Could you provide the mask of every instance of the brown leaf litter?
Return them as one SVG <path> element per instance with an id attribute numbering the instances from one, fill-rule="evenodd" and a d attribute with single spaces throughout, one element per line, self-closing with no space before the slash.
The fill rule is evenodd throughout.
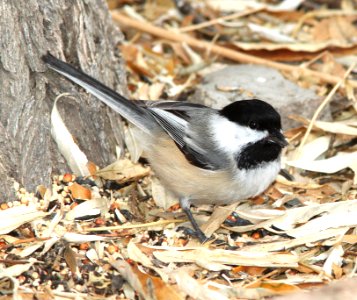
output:
<path id="1" fill-rule="evenodd" d="M 267 1 L 207 1 L 200 6 L 193 1 L 187 3 L 186 11 L 174 6 L 172 1 L 165 0 L 140 3 L 136 1 L 110 1 L 113 19 L 123 25 L 127 40 L 119 48 L 126 59 L 129 73 L 128 84 L 134 98 L 155 99 L 168 95 L 173 99 L 190 90 L 207 67 L 214 69 L 222 57 L 241 62 L 264 64 L 284 71 L 286 75 L 303 86 L 315 87 L 321 95 L 327 96 L 332 84 L 337 86 L 325 100 L 323 106 L 338 92 L 349 101 L 348 107 L 338 112 L 330 122 L 318 120 L 318 112 L 313 120 L 298 118 L 303 126 L 286 131 L 290 144 L 283 156 L 283 164 L 294 177 L 292 182 L 281 176 L 262 196 L 224 207 L 201 206 L 194 209 L 195 217 L 211 240 L 202 245 L 183 228 L 190 225 L 175 201 L 154 178 L 148 166 L 138 162 L 141 150 L 128 126 L 125 138 L 131 160 L 126 157 L 101 170 L 88 161 L 65 126 L 55 106 L 52 115 L 53 134 L 62 154 L 79 176 L 68 174 L 54 176 L 51 188 L 39 187 L 37 193 L 29 193 L 15 184 L 17 199 L 1 205 L 0 216 L 0 292 L 5 298 L 72 299 L 98 298 L 119 299 L 197 299 L 260 299 L 312 289 L 340 279 L 357 277 L 357 203 L 356 172 L 357 168 L 355 79 L 350 75 L 347 80 L 340 80 L 355 72 L 354 64 L 357 44 L 354 22 L 357 16 L 351 1 L 341 1 L 341 7 L 333 10 L 326 6 L 312 10 L 310 6 L 319 7 L 319 1 L 282 1 L 280 5 Z M 301 65 L 286 64 L 297 60 Z"/>

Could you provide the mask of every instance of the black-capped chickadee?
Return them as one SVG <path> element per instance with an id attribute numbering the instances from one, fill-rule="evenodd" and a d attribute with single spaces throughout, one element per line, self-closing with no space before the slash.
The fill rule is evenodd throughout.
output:
<path id="1" fill-rule="evenodd" d="M 42 57 L 44 62 L 52 69 L 76 83 L 105 103 L 136 127 L 139 135 L 138 139 L 156 175 L 167 189 L 177 196 L 181 206 L 187 215 L 195 230 L 200 241 L 204 242 L 206 238 L 196 222 L 190 210 L 190 205 L 205 204 L 224 205 L 255 196 L 263 192 L 275 179 L 280 169 L 280 158 L 282 150 L 287 144 L 286 140 L 282 133 L 280 115 L 270 104 L 257 99 L 237 101 L 228 105 L 219 111 L 202 105 L 173 101 L 131 101 L 91 77 L 49 54 Z"/>

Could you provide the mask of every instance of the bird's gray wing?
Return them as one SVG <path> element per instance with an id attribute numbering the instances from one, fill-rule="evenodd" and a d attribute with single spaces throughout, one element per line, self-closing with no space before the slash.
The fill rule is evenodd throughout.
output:
<path id="1" fill-rule="evenodd" d="M 212 112 L 212 109 L 202 105 L 190 103 L 174 101 L 143 101 L 142 103 L 150 112 L 159 124 L 174 141 L 185 156 L 190 162 L 198 167 L 210 170 L 217 170 L 222 166 L 217 163 L 217 158 L 207 153 L 207 139 L 209 138 L 206 132 L 208 129 L 206 123 L 201 121 L 201 125 L 200 132 L 203 134 L 198 134 L 196 131 L 192 130 L 192 124 L 195 123 L 198 116 L 203 116 Z"/>
<path id="2" fill-rule="evenodd" d="M 133 102 L 142 107 L 151 108 L 158 108 L 163 110 L 168 111 L 181 118 L 187 121 L 190 119 L 190 115 L 189 117 L 190 112 L 195 111 L 200 108 L 205 109 L 209 109 L 209 108 L 203 105 L 199 104 L 180 101 L 160 100 L 155 101 L 145 100 L 132 100 Z"/>

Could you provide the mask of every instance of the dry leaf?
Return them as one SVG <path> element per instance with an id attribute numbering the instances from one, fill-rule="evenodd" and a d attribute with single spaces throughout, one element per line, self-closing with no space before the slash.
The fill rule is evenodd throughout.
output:
<path id="1" fill-rule="evenodd" d="M 31 259 L 30 257 L 30 263 L 23 264 L 19 264 L 11 266 L 7 268 L 0 268 L 0 279 L 6 277 L 16 277 L 29 270 L 36 261 L 35 259 Z"/>
<path id="2" fill-rule="evenodd" d="M 342 237 L 350 228 L 344 227 L 342 228 L 338 228 L 326 229 L 322 231 L 315 233 L 307 234 L 303 236 L 292 239 L 286 239 L 282 241 L 273 242 L 269 243 L 257 243 L 256 245 L 248 246 L 243 247 L 242 250 L 250 252 L 263 252 L 282 251 L 296 247 L 301 245 L 310 244 L 327 239 L 338 237 Z"/>
<path id="3" fill-rule="evenodd" d="M 344 235 L 341 241 L 346 243 L 353 244 L 357 244 L 357 235 L 353 234 L 355 235 Z"/>
<path id="4" fill-rule="evenodd" d="M 154 200 L 156 205 L 165 209 L 166 210 L 174 205 L 178 203 L 178 198 L 173 195 L 170 191 L 165 188 L 158 179 L 154 177 L 154 178 L 151 179 L 151 187 L 153 200 Z"/>
<path id="5" fill-rule="evenodd" d="M 297 287 L 293 285 L 285 283 L 275 282 L 271 280 L 269 281 L 259 281 L 256 285 L 248 286 L 251 287 L 258 288 L 262 288 L 270 290 L 274 292 L 274 294 L 284 294 L 296 292 L 300 291 L 300 288 Z"/>
<path id="6" fill-rule="evenodd" d="M 69 188 L 74 199 L 79 199 L 84 200 L 91 199 L 92 195 L 91 194 L 91 190 L 75 182 Z"/>
<path id="7" fill-rule="evenodd" d="M 94 199 L 83 202 L 76 206 L 66 214 L 66 219 L 68 220 L 72 220 L 88 216 L 98 217 L 100 215 L 106 213 L 109 209 L 109 203 L 108 199 L 104 198 L 96 198 L 98 199 Z"/>
<path id="8" fill-rule="evenodd" d="M 143 150 L 140 144 L 139 135 L 138 137 L 137 130 L 139 130 L 135 127 L 130 125 L 129 126 L 125 128 L 124 136 L 125 140 L 125 143 L 130 154 L 131 161 L 135 163 L 137 163 L 140 157 L 142 156 Z"/>
<path id="9" fill-rule="evenodd" d="M 91 176 L 95 175 L 95 171 L 96 172 L 98 168 L 96 164 L 90 161 L 88 161 L 87 166 L 89 172 Z"/>
<path id="10" fill-rule="evenodd" d="M 37 250 L 43 246 L 45 242 L 43 242 L 41 241 L 28 246 L 23 249 L 18 255 L 23 258 L 24 258 L 32 254 Z"/>
<path id="11" fill-rule="evenodd" d="M 291 181 L 286 180 L 285 178 L 280 175 L 277 178 L 277 183 L 287 186 L 295 188 L 306 189 L 306 190 L 313 189 L 318 189 L 322 187 L 322 185 L 311 183 Z"/>
<path id="12" fill-rule="evenodd" d="M 218 300 L 216 299 L 224 300 L 228 300 L 229 298 L 215 290 L 208 288 L 207 285 L 203 285 L 189 275 L 185 270 L 181 268 L 174 272 L 171 275 L 176 282 L 181 291 L 188 295 L 194 299 L 207 300 Z"/>
<path id="13" fill-rule="evenodd" d="M 263 221 L 276 218 L 276 217 L 284 215 L 284 211 L 273 209 L 257 209 L 249 203 L 244 203 L 246 204 L 240 205 L 237 207 L 236 212 L 242 219 L 248 220 L 254 224 Z M 249 225 L 247 226 L 239 226 L 242 227 L 249 228 L 249 226 L 255 226 L 253 225 Z M 233 227 L 231 228 L 235 228 L 237 227 Z"/>
<path id="14" fill-rule="evenodd" d="M 344 251 L 341 245 L 335 245 L 331 250 L 324 264 L 323 269 L 325 272 L 327 274 L 331 276 L 333 272 L 334 265 L 337 266 L 342 266 Z"/>
<path id="15" fill-rule="evenodd" d="M 354 44 L 357 42 L 356 38 L 357 34 L 357 30 L 353 24 L 344 16 L 335 16 L 323 19 L 319 22 L 317 22 L 313 31 L 313 40 L 318 42 L 325 41 L 332 41 L 337 44 L 344 46 Z"/>
<path id="16" fill-rule="evenodd" d="M 164 282 L 168 282 L 168 275 L 162 271 L 162 269 L 155 267 L 149 258 L 131 241 L 130 241 L 127 247 L 128 254 L 129 258 L 141 264 L 146 267 L 153 269 L 154 271 L 158 273 Z"/>
<path id="17" fill-rule="evenodd" d="M 357 128 L 348 125 L 344 122 L 335 122 L 319 121 L 314 122 L 314 126 L 328 132 L 339 134 L 349 135 L 356 136 L 357 134 Z"/>
<path id="18" fill-rule="evenodd" d="M 232 271 L 233 272 L 235 273 L 244 272 L 252 276 L 259 276 L 263 275 L 263 274 L 267 269 L 268 268 L 258 267 L 243 266 L 240 266 L 233 268 Z"/>
<path id="19" fill-rule="evenodd" d="M 337 134 L 348 135 L 356 136 L 357 134 L 356 121 L 353 117 L 352 119 L 343 121 L 334 122 L 322 121 L 318 121 L 318 120 L 314 122 L 314 127 L 320 129 L 324 131 L 333 133 Z M 293 115 L 290 116 L 290 118 L 300 122 L 307 126 L 311 121 L 301 116 Z"/>
<path id="20" fill-rule="evenodd" d="M 129 159 L 121 159 L 106 167 L 96 172 L 96 175 L 108 180 L 116 180 L 121 183 L 127 182 L 129 181 L 133 181 L 148 175 L 150 171 L 150 168 L 144 167 L 140 164 L 136 164 L 132 163 Z"/>
<path id="21" fill-rule="evenodd" d="M 124 261 L 112 261 L 111 263 L 113 267 L 117 269 L 120 273 L 128 282 L 133 288 L 137 292 L 145 299 L 152 300 L 165 300 L 169 299 L 175 300 L 184 299 L 173 287 L 164 283 L 160 278 L 148 275 L 139 271 L 137 267 L 131 265 Z"/>
<path id="22" fill-rule="evenodd" d="M 252 23 L 248 25 L 249 29 L 254 33 L 255 33 L 259 34 L 262 38 L 268 40 L 278 43 L 294 43 L 295 39 L 286 35 L 282 34 L 278 29 L 269 28 Z"/>
<path id="23" fill-rule="evenodd" d="M 296 160 L 307 161 L 312 161 L 316 159 L 320 156 L 327 151 L 329 146 L 331 137 L 329 136 L 321 136 L 308 143 L 305 144 L 300 150 L 297 154 Z"/>
<path id="24" fill-rule="evenodd" d="M 162 251 L 155 251 L 153 254 L 156 258 L 166 263 L 172 263 L 193 262 L 203 267 L 208 266 L 213 263 L 214 264 L 241 265 L 244 266 L 273 267 L 298 267 L 298 257 L 292 254 L 286 254 L 262 253 L 256 252 L 252 253 L 244 251 L 233 251 L 217 249 L 198 248 L 191 250 L 181 249 L 181 251 L 176 250 Z"/>
<path id="25" fill-rule="evenodd" d="M 302 160 L 290 161 L 287 162 L 288 165 L 291 166 L 306 170 L 330 174 L 335 173 L 348 167 L 351 167 L 353 170 L 357 159 L 357 151 L 352 153 L 340 152 L 331 158 L 311 161 Z"/>
<path id="26" fill-rule="evenodd" d="M 324 73 L 333 74 L 338 77 L 343 78 L 344 74 L 346 73 L 346 69 L 341 65 L 343 64 L 338 63 L 333 54 L 332 54 L 328 52 L 323 55 L 322 59 L 322 63 L 317 63 L 313 64 L 313 67 L 320 71 Z"/>
<path id="27" fill-rule="evenodd" d="M 90 175 L 87 165 L 88 164 L 88 160 L 85 154 L 81 151 L 79 147 L 75 142 L 71 134 L 64 123 L 57 108 L 57 102 L 61 96 L 71 96 L 68 94 L 62 94 L 56 98 L 51 114 L 51 133 L 58 146 L 60 152 L 64 157 L 68 165 L 71 169 L 73 173 L 77 175 L 86 176 Z"/>
<path id="28" fill-rule="evenodd" d="M 227 206 L 220 206 L 216 207 L 213 213 L 207 222 L 204 223 L 201 227 L 201 229 L 207 237 L 209 237 L 217 230 L 230 214 L 234 211 L 237 206 L 237 202 Z"/>
<path id="29" fill-rule="evenodd" d="M 228 0 L 207 0 L 207 5 L 217 11 L 228 12 L 237 12 L 242 11 L 253 8 L 263 8 L 269 11 L 275 11 L 273 12 L 282 11 L 292 11 L 296 9 L 304 0 L 285 0 L 281 2 L 277 5 L 269 5 L 253 0 L 246 1 Z"/>
<path id="30" fill-rule="evenodd" d="M 325 279 L 320 275 L 315 274 L 310 272 L 314 272 L 312 270 L 307 268 L 308 267 L 299 266 L 298 270 L 302 270 L 305 272 L 309 272 L 311 273 L 309 274 L 301 274 L 292 275 L 288 273 L 287 274 L 287 278 L 285 278 L 281 280 L 274 280 L 275 283 L 285 283 L 293 285 L 310 283 L 322 283 Z"/>
<path id="31" fill-rule="evenodd" d="M 92 248 L 90 249 L 86 252 L 86 256 L 90 261 L 94 263 L 98 263 L 99 259 L 99 257 L 96 251 L 94 251 L 96 250 Z"/>
<path id="32" fill-rule="evenodd" d="M 79 279 L 81 276 L 81 274 L 78 267 L 77 263 L 76 254 L 71 248 L 69 245 L 66 245 L 66 247 L 63 255 L 66 262 L 68 266 L 72 273 L 73 274 L 75 274 Z"/>
<path id="33" fill-rule="evenodd" d="M 8 233 L 17 228 L 23 224 L 48 215 L 49 214 L 38 210 L 35 206 L 18 206 L 18 207 L 14 207 L 4 210 L 0 211 L 0 234 L 4 234 Z"/>
<path id="34" fill-rule="evenodd" d="M 349 45 L 342 45 L 338 42 L 334 41 L 327 41 L 323 42 L 299 43 L 300 42 L 292 43 L 282 43 L 278 44 L 265 42 L 253 43 L 255 42 L 246 43 L 248 42 L 233 42 L 233 45 L 240 49 L 247 51 L 254 50 L 263 50 L 272 51 L 287 50 L 295 52 L 301 52 L 313 53 L 317 52 L 322 51 L 329 48 L 337 48 L 348 49 L 354 45 L 347 44 Z"/>
<path id="35" fill-rule="evenodd" d="M 284 233 L 282 232 L 288 233 L 293 236 L 302 236 L 305 234 L 314 234 L 313 228 L 307 229 L 309 223 L 306 223 L 311 219 L 313 226 L 316 221 L 312 218 L 321 215 L 322 213 L 326 214 L 322 217 L 333 219 L 332 215 L 336 214 L 337 220 L 333 220 L 331 224 L 326 219 L 322 219 L 324 223 L 324 228 L 343 227 L 347 223 L 354 223 L 353 217 L 357 210 L 357 200 L 348 200 L 334 203 L 314 204 L 303 207 L 293 208 L 286 211 L 280 211 L 281 215 L 253 225 L 234 227 L 230 227 L 230 231 L 243 232 L 254 230 L 260 228 L 264 228 L 270 231 L 275 232 Z M 314 231 L 320 233 L 322 228 L 314 226 Z M 272 225 L 282 231 L 276 231 L 271 228 Z M 305 225 L 294 228 L 297 225 L 305 224 Z M 318 217 L 320 223 L 320 216 L 319 218 Z M 349 217 L 345 220 L 343 219 Z"/>
<path id="36" fill-rule="evenodd" d="M 150 259 L 149 259 L 131 240 L 127 246 L 127 249 L 129 258 L 147 267 L 152 267 L 153 265 Z"/>
<path id="37" fill-rule="evenodd" d="M 90 235 L 80 234 L 72 232 L 66 232 L 62 237 L 63 240 L 69 243 L 83 243 L 97 241 L 103 241 L 110 240 L 111 238 L 94 235 Z"/>
<path id="38" fill-rule="evenodd" d="M 124 60 L 127 62 L 135 61 L 138 53 L 138 49 L 135 45 L 131 44 L 120 44 L 119 47 L 120 50 Z"/>
<path id="39" fill-rule="evenodd" d="M 305 235 L 309 234 L 313 232 L 317 233 L 330 228 L 352 227 L 357 226 L 357 204 L 355 207 L 349 206 L 351 207 L 345 206 L 342 210 L 337 207 L 333 210 L 325 211 L 323 216 L 316 217 L 300 227 L 289 230 L 286 231 L 286 234 L 296 237 L 301 237 Z"/>
<path id="40" fill-rule="evenodd" d="M 162 83 L 155 83 L 151 85 L 149 89 L 149 99 L 147 100 L 155 100 L 160 99 L 164 91 L 165 85 Z"/>

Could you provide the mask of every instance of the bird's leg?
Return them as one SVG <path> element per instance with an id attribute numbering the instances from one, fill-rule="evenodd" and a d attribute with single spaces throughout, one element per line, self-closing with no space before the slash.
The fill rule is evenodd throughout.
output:
<path id="1" fill-rule="evenodd" d="M 183 210 L 186 214 L 193 227 L 198 238 L 201 243 L 203 243 L 207 241 L 208 240 L 207 238 L 198 225 L 192 214 L 190 210 L 190 203 L 188 199 L 189 198 L 180 198 L 180 205 Z"/>

